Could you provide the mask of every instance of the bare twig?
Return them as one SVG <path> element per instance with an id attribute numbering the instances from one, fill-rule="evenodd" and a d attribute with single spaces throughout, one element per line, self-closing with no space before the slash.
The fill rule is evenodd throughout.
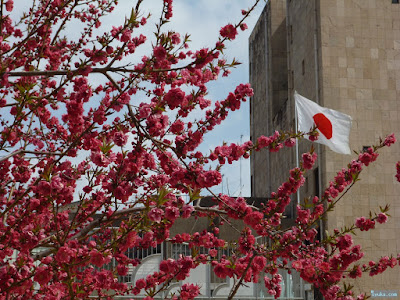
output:
<path id="1" fill-rule="evenodd" d="M 0 162 L 4 161 L 14 156 L 21 154 L 26 154 L 43 155 L 62 155 L 62 153 L 56 152 L 38 151 L 33 151 L 29 150 L 19 149 L 5 156 L 0 158 Z"/>
<path id="2" fill-rule="evenodd" d="M 253 255 L 250 259 L 246 268 L 242 274 L 239 280 L 235 285 L 233 289 L 231 290 L 229 295 L 227 299 L 228 300 L 232 300 L 235 295 L 237 292 L 239 288 L 242 283 L 247 272 L 251 266 L 252 264 L 252 262 L 256 256 L 256 253 L 253 253 Z"/>

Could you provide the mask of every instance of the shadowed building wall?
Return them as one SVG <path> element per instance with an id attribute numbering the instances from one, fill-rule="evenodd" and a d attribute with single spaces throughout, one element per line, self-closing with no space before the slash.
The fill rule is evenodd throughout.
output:
<path id="1" fill-rule="evenodd" d="M 250 38 L 250 80 L 255 92 L 251 105 L 251 134 L 254 142 L 259 135 L 271 135 L 275 129 L 289 130 L 294 128 L 294 108 L 293 91 L 297 90 L 300 94 L 326 107 L 341 111 L 352 116 L 353 122 L 350 138 L 350 148 L 359 151 L 378 142 L 379 138 L 394 132 L 399 138 L 400 120 L 400 5 L 390 0 L 269 0 Z M 368 232 L 357 232 L 356 243 L 360 243 L 367 254 L 363 261 L 378 260 L 383 255 L 400 253 L 400 184 L 395 181 L 395 164 L 400 158 L 400 148 L 398 143 L 390 148 L 383 149 L 378 160 L 360 174 L 361 179 L 339 203 L 334 212 L 330 214 L 324 225 L 328 231 L 350 225 L 359 217 L 368 216 L 370 211 L 379 212 L 379 206 L 390 205 L 390 219 L 386 225 L 377 224 L 376 229 Z M 295 149 L 285 149 L 279 154 L 263 151 L 253 153 L 251 165 L 252 183 L 252 196 L 267 197 L 288 177 L 288 170 L 295 165 Z M 324 146 L 314 144 L 319 158 L 315 169 L 309 172 L 305 186 L 301 190 L 301 197 L 318 194 L 327 186 L 337 172 L 358 156 L 336 154 Z M 388 290 L 400 292 L 399 267 L 374 277 L 365 276 L 361 279 L 351 281 L 357 291 Z M 310 149 L 311 143 L 303 140 L 300 144 L 300 154 Z M 284 23 L 287 29 L 279 26 Z"/>

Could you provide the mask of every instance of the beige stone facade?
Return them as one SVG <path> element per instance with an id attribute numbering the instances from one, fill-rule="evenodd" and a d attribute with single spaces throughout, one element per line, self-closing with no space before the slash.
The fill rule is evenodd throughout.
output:
<path id="1" fill-rule="evenodd" d="M 254 141 L 260 134 L 271 135 L 275 129 L 294 130 L 294 90 L 323 106 L 341 111 L 352 116 L 353 122 L 350 138 L 350 148 L 357 151 L 378 142 L 379 138 L 393 132 L 400 138 L 400 5 L 390 0 L 269 0 L 250 38 L 250 80 L 255 92 L 251 104 L 251 135 Z M 367 255 L 366 260 L 377 260 L 383 255 L 400 253 L 400 183 L 395 181 L 395 164 L 400 158 L 400 142 L 390 148 L 381 150 L 379 160 L 362 172 L 361 179 L 343 199 L 324 224 L 328 231 L 352 224 L 356 218 L 378 211 L 380 206 L 390 205 L 390 221 L 369 232 L 357 232 L 356 242 L 361 244 Z M 288 170 L 295 165 L 295 149 L 286 149 L 279 154 L 263 152 L 253 153 L 251 163 L 252 185 L 252 196 L 265 197 L 287 178 Z M 315 170 L 308 175 L 306 183 L 301 192 L 302 196 L 320 193 L 333 177 L 337 171 L 346 166 L 356 155 L 339 155 L 324 146 L 316 146 L 319 157 Z M 367 276 L 352 282 L 356 291 L 387 290 L 400 292 L 400 268 L 397 268 L 371 278 Z M 311 143 L 304 140 L 300 145 L 300 153 L 309 150 Z"/>

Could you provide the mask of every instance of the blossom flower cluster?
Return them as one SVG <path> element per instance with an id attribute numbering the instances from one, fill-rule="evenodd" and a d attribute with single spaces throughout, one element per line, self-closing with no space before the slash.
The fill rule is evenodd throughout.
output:
<path id="1" fill-rule="evenodd" d="M 259 206 L 255 207 L 244 198 L 213 194 L 214 206 L 200 206 L 201 195 L 223 182 L 220 167 L 250 156 L 253 151 L 277 152 L 295 145 L 298 139 L 308 135 L 315 140 L 318 133 L 275 132 L 270 136 L 261 136 L 241 144 L 222 144 L 205 153 L 199 147 L 206 136 L 254 94 L 250 84 L 240 84 L 219 101 L 208 99 L 208 83 L 228 75 L 237 62 L 228 63 L 224 53 L 226 44 L 248 27 L 244 22 L 260 0 L 242 13 L 241 21 L 223 26 L 214 45 L 207 48 L 189 49 L 189 36 L 164 28 L 174 15 L 172 0 L 162 0 L 162 12 L 154 38 L 140 33 L 151 17 L 143 13 L 140 0 L 126 18 L 104 33 L 101 22 L 119 3 L 115 0 L 80 0 L 34 1 L 28 14 L 14 14 L 14 1 L 2 1 L 0 36 L 1 67 L 0 83 L 0 299 L 87 299 L 92 296 L 108 300 L 111 295 L 142 295 L 148 300 L 167 294 L 169 285 L 176 281 L 184 282 L 175 293 L 165 296 L 174 299 L 193 299 L 200 295 L 200 285 L 185 282 L 193 269 L 208 263 L 218 278 L 234 278 L 229 299 L 233 298 L 242 284 L 263 282 L 269 294 L 278 299 L 282 291 L 282 279 L 278 269 L 298 272 L 302 278 L 318 287 L 326 299 L 354 299 L 354 295 L 338 286 L 343 277 L 357 278 L 366 272 L 373 277 L 398 264 L 399 258 L 386 256 L 364 265 L 356 264 L 364 255 L 359 245 L 354 245 L 350 233 L 356 230 L 367 231 L 388 221 L 387 207 L 377 214 L 356 219 L 351 228 L 336 231 L 318 241 L 318 223 L 354 184 L 362 170 L 378 158 L 378 150 L 396 142 L 393 134 L 361 154 L 335 176 L 321 196 L 310 198 L 307 205 L 298 205 L 293 224 L 285 229 L 282 225 L 286 209 L 314 166 L 318 155 L 313 150 L 302 155 L 302 163 L 289 171 L 288 178 Z M 158 270 L 128 284 L 120 279 L 145 262 L 145 258 L 129 254 L 132 249 L 143 251 L 160 248 L 162 244 L 183 245 L 191 251 L 161 260 Z M 181 233 L 173 235 L 171 229 L 178 220 L 208 218 L 210 227 L 195 233 L 184 227 Z M 233 227 L 239 223 L 237 240 L 230 241 L 219 231 L 224 222 Z M 76 39 L 69 38 L 65 30 L 73 22 L 82 25 L 82 31 Z M 152 48 L 146 55 L 138 57 L 144 44 Z M 400 182 L 400 161 L 396 166 L 396 178 Z M 93 80 L 94 75 L 103 77 L 102 81 Z"/>

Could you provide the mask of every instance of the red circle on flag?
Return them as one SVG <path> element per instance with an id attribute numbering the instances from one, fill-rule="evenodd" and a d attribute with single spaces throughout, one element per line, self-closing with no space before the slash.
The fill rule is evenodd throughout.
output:
<path id="1" fill-rule="evenodd" d="M 323 114 L 322 113 L 318 113 L 313 116 L 314 121 L 318 129 L 328 140 L 332 138 L 332 124 L 330 120 Z"/>

